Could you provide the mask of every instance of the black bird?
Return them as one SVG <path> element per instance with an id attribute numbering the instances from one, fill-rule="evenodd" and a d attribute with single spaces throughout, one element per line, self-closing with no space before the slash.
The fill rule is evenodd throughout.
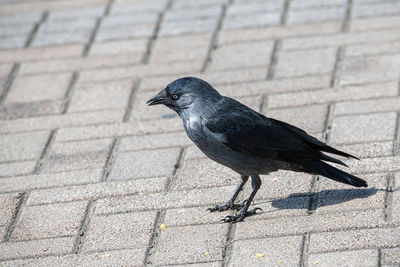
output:
<path id="1" fill-rule="evenodd" d="M 235 100 L 221 95 L 208 83 L 198 78 L 192 77 L 186 77 L 174 81 L 159 93 L 148 100 L 146 104 L 151 105 L 163 104 L 174 110 L 182 118 L 185 130 L 190 139 L 196 144 L 203 153 L 213 160 L 232 169 L 241 175 L 242 181 L 230 200 L 224 205 L 218 205 L 208 210 L 212 211 L 224 211 L 230 209 L 240 210 L 236 216 L 227 216 L 222 220 L 226 222 L 242 221 L 245 217 L 256 213 L 259 208 L 248 210 L 253 199 L 261 185 L 260 174 L 266 174 L 281 169 L 307 173 L 321 175 L 336 181 L 358 187 L 366 187 L 367 183 L 363 180 L 325 163 L 331 162 L 346 166 L 342 161 L 322 153 L 326 152 L 350 158 L 358 159 L 351 155 L 333 148 L 311 136 L 301 129 L 287 123 L 272 118 L 268 118 Z M 251 178 L 252 192 L 249 198 L 241 204 L 235 204 L 235 200 L 250 176 Z"/>

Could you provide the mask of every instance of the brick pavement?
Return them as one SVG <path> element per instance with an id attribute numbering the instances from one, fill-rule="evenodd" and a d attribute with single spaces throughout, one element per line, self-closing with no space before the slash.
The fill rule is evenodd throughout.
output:
<path id="1" fill-rule="evenodd" d="M 392 0 L 57 0 L 0 0 L 0 266 L 141 266 L 145 265 L 252 266 L 400 266 L 400 55 L 400 2 Z M 351 171 L 369 181 L 369 189 L 356 189 L 311 175 L 279 172 L 266 176 L 255 202 L 265 211 L 238 224 L 223 224 L 218 221 L 230 212 L 216 214 L 205 211 L 213 204 L 226 202 L 239 180 L 238 175 L 204 157 L 185 136 L 180 120 L 170 111 L 161 107 L 147 108 L 144 103 L 149 96 L 162 89 L 168 82 L 185 75 L 194 75 L 206 79 L 224 94 L 235 97 L 266 115 L 285 120 L 304 128 L 317 137 L 360 157 L 362 161 L 347 160 Z"/>

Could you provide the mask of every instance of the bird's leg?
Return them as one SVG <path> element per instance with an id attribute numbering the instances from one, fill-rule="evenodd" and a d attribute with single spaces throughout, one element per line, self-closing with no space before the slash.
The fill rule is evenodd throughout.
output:
<path id="1" fill-rule="evenodd" d="M 243 189 L 243 187 L 246 183 L 249 177 L 250 176 L 242 175 L 241 176 L 242 181 L 241 182 L 237 188 L 233 195 L 227 203 L 228 204 L 222 205 L 214 205 L 216 206 L 212 208 L 208 208 L 208 209 L 210 212 L 219 211 L 225 211 L 229 209 L 232 209 L 237 210 L 243 207 L 244 205 L 244 203 L 239 204 L 235 204 L 234 202 L 242 189 Z"/>
<path id="2" fill-rule="evenodd" d="M 228 222 L 234 222 L 243 221 L 244 218 L 252 215 L 256 214 L 257 210 L 263 210 L 260 208 L 255 208 L 249 211 L 248 210 L 249 207 L 253 199 L 261 185 L 261 181 L 259 175 L 255 175 L 250 177 L 253 179 L 251 179 L 253 191 L 247 201 L 245 201 L 245 205 L 241 209 L 237 215 L 233 216 L 227 216 L 221 221 Z"/>

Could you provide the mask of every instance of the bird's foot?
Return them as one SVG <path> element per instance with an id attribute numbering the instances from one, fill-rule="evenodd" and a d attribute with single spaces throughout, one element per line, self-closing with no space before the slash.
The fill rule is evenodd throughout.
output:
<path id="1" fill-rule="evenodd" d="M 232 202 L 228 202 L 227 204 L 223 205 L 215 205 L 214 207 L 206 209 L 209 211 L 212 212 L 218 211 L 220 212 L 228 210 L 239 210 L 243 208 L 244 207 L 247 200 L 246 200 L 241 203 L 237 204 L 236 204 Z"/>
<path id="2" fill-rule="evenodd" d="M 226 222 L 239 222 L 244 220 L 244 218 L 257 214 L 257 212 L 258 210 L 263 211 L 262 209 L 257 207 L 251 210 L 246 211 L 242 210 L 239 213 L 239 214 L 232 216 L 226 216 L 225 218 L 221 219 L 221 221 Z"/>

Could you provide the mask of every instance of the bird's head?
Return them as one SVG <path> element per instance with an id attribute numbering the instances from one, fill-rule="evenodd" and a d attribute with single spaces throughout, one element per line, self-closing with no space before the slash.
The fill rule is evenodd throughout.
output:
<path id="1" fill-rule="evenodd" d="M 150 98 L 146 103 L 149 105 L 153 105 L 162 104 L 174 110 L 179 114 L 184 110 L 193 109 L 195 110 L 201 108 L 207 109 L 207 105 L 212 109 L 213 103 L 217 103 L 222 96 L 208 83 L 198 78 L 192 77 L 185 77 L 176 80 L 172 82 L 163 90 L 156 95 Z"/>

